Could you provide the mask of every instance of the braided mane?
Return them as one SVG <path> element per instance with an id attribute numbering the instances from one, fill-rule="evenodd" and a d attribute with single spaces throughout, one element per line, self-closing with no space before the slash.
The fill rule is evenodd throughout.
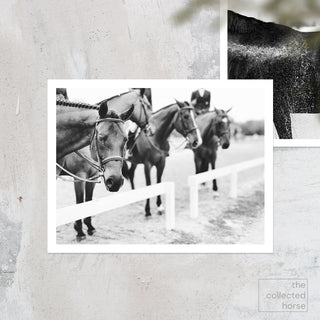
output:
<path id="1" fill-rule="evenodd" d="M 56 103 L 56 105 L 68 107 L 80 108 L 92 110 L 99 110 L 99 106 L 86 103 L 78 102 L 72 102 L 63 98 L 57 98 Z M 106 115 L 106 117 L 116 119 L 120 119 L 120 117 L 115 111 L 111 110 L 109 110 Z"/>
<path id="2" fill-rule="evenodd" d="M 81 102 L 73 102 L 65 99 L 61 97 L 57 97 L 56 101 L 56 105 L 68 107 L 80 108 L 87 109 L 99 110 L 99 106 Z"/>
<path id="3" fill-rule="evenodd" d="M 153 112 L 152 111 L 152 115 L 154 115 L 160 112 L 165 110 L 170 107 L 176 104 L 177 103 L 173 103 L 169 105 L 168 105 Z"/>

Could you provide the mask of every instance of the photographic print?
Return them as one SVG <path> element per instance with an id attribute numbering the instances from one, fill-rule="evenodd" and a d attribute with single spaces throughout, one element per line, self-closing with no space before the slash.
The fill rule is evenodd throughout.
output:
<path id="1" fill-rule="evenodd" d="M 272 246 L 272 98 L 272 81 L 150 80 L 48 80 L 48 124 L 49 128 L 48 155 L 49 206 L 48 217 L 48 252 L 272 252 Z"/>
<path id="2" fill-rule="evenodd" d="M 320 48 L 320 19 L 317 15 L 305 10 L 300 10 L 304 3 L 299 1 L 289 1 L 287 6 L 277 1 L 244 1 L 240 3 L 235 1 L 229 1 L 228 8 L 228 73 L 229 79 L 274 79 L 274 100 L 273 113 L 275 145 L 282 146 L 296 146 L 319 145 L 320 131 L 320 84 L 319 80 L 320 64 L 319 56 Z M 313 13 L 320 6 L 314 1 L 309 1 L 310 8 L 314 6 Z"/>
<path id="3" fill-rule="evenodd" d="M 320 268 L 319 207 L 320 109 L 319 66 L 320 0 L 221 0 L 51 1 L 1 1 L 1 122 L 0 263 L 0 320 L 77 320 L 81 318 L 123 320 L 263 319 L 318 320 L 320 315 L 319 275 Z"/>

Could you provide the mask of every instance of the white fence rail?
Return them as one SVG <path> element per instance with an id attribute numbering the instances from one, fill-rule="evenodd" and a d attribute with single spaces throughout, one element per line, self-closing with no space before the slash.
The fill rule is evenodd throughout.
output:
<path id="1" fill-rule="evenodd" d="M 230 197 L 235 198 L 237 197 L 237 176 L 238 172 L 262 165 L 264 164 L 264 157 L 251 160 L 232 165 L 198 174 L 190 176 L 189 175 L 188 182 L 190 193 L 190 218 L 197 218 L 199 214 L 198 205 L 198 196 L 199 184 L 204 182 L 224 176 L 231 175 Z"/>
<path id="2" fill-rule="evenodd" d="M 56 226 L 63 225 L 87 217 L 88 213 L 92 216 L 111 210 L 115 209 L 152 197 L 163 194 L 165 195 L 165 207 L 166 229 L 171 230 L 175 228 L 175 187 L 173 182 L 165 182 L 125 192 L 116 193 L 106 197 L 79 204 L 74 205 L 59 209 L 56 210 Z"/>

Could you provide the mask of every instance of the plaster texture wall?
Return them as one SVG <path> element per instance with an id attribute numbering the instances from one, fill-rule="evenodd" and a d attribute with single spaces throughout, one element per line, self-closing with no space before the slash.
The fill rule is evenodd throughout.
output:
<path id="1" fill-rule="evenodd" d="M 319 220 L 319 206 L 318 163 L 320 149 L 277 150 L 275 154 L 275 253 L 262 255 L 243 254 L 227 255 L 146 255 L 46 254 L 47 232 L 46 154 L 47 124 L 46 79 L 51 78 L 218 78 L 219 31 L 212 29 L 211 21 L 217 18 L 217 13 L 212 9 L 203 10 L 185 24 L 177 26 L 172 23 L 172 16 L 184 6 L 188 5 L 188 1 L 150 0 L 121 1 L 117 0 L 73 1 L 8 0 L 0 2 L 1 19 L 0 28 L 1 53 L 0 58 L 0 98 L 1 117 L 0 140 L 0 166 L 2 170 L 0 187 L 0 319 L 97 319 L 281 319 L 301 319 L 301 314 L 263 314 L 257 312 L 257 279 L 265 277 L 309 277 L 309 311 L 303 319 L 316 319 L 320 312 L 319 289 L 319 234 L 315 225 Z M 305 165 L 307 159 L 312 171 Z"/>

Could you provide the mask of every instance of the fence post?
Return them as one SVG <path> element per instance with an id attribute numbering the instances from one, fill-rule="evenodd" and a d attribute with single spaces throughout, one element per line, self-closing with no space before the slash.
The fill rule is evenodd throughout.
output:
<path id="1" fill-rule="evenodd" d="M 165 198 L 166 196 L 165 202 L 166 211 L 165 209 L 166 218 L 166 229 L 169 230 L 173 230 L 175 227 L 175 186 L 173 182 L 168 182 L 167 184 L 166 182 Z"/>
<path id="2" fill-rule="evenodd" d="M 231 182 L 230 193 L 230 197 L 235 199 L 236 197 L 237 199 L 237 170 L 238 169 L 234 168 L 231 173 Z"/>
<path id="3" fill-rule="evenodd" d="M 198 206 L 198 184 L 195 178 L 190 178 L 189 182 L 190 186 L 190 217 L 194 219 L 198 217 L 199 213 Z"/>

